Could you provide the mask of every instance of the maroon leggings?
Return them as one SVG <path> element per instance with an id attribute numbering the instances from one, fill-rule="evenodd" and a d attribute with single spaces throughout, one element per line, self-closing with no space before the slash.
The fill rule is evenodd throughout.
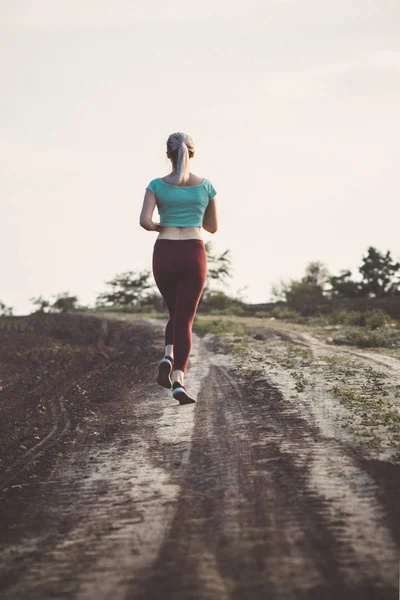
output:
<path id="1" fill-rule="evenodd" d="M 192 342 L 192 325 L 200 298 L 205 285 L 207 273 L 207 261 L 204 241 L 199 239 L 174 240 L 161 238 L 156 240 L 154 245 L 152 265 L 154 278 L 158 288 L 167 306 L 169 313 L 169 318 L 165 330 L 165 345 L 174 344 L 174 369 L 185 372 L 189 358 Z"/>

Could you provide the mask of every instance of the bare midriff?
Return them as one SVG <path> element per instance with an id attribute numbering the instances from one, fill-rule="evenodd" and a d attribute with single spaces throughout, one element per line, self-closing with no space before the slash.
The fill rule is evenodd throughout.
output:
<path id="1" fill-rule="evenodd" d="M 161 230 L 156 239 L 171 239 L 175 240 L 192 239 L 203 239 L 202 235 L 201 226 L 193 227 L 181 227 L 165 226 L 161 226 Z"/>

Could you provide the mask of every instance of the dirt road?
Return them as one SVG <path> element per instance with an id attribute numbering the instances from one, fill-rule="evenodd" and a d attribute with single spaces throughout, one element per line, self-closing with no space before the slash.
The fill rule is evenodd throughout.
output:
<path id="1" fill-rule="evenodd" d="M 375 458 L 358 447 L 337 424 L 341 407 L 330 398 L 322 384 L 310 393 L 294 394 L 281 360 L 266 348 L 252 349 L 252 359 L 261 367 L 244 376 L 242 356 L 214 351 L 217 338 L 194 338 L 186 385 L 197 398 L 196 405 L 178 406 L 166 390 L 154 384 L 157 363 L 162 355 L 162 323 L 138 318 L 133 322 L 75 315 L 60 317 L 47 315 L 47 320 L 24 318 L 1 330 L 2 346 L 0 357 L 2 472 L 0 476 L 1 505 L 0 594 L 3 600 L 91 599 L 260 600 L 368 599 L 395 600 L 398 596 L 400 466 L 395 460 Z M 315 340 L 305 337 L 290 342 L 308 348 L 317 363 L 318 349 Z"/>

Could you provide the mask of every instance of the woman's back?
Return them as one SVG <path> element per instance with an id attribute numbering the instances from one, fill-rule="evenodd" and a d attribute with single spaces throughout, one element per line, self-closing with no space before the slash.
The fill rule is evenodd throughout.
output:
<path id="1" fill-rule="evenodd" d="M 193 238 L 201 239 L 201 230 L 204 214 L 210 202 L 216 196 L 216 190 L 208 179 L 200 177 L 191 173 L 184 186 L 168 183 L 170 176 L 151 180 L 147 188 L 154 193 L 160 218 L 161 230 L 158 238 L 182 239 Z"/>

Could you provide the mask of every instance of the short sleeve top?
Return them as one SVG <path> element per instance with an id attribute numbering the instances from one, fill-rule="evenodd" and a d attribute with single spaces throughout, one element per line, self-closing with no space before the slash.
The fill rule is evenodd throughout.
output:
<path id="1" fill-rule="evenodd" d="M 203 179 L 201 184 L 194 186 L 178 186 L 167 184 L 159 177 L 150 181 L 146 189 L 148 189 L 154 193 L 156 197 L 157 206 L 160 217 L 160 225 L 165 226 L 188 227 L 202 226 L 204 213 L 207 207 L 209 202 L 217 193 L 211 182 L 207 179 Z"/>

